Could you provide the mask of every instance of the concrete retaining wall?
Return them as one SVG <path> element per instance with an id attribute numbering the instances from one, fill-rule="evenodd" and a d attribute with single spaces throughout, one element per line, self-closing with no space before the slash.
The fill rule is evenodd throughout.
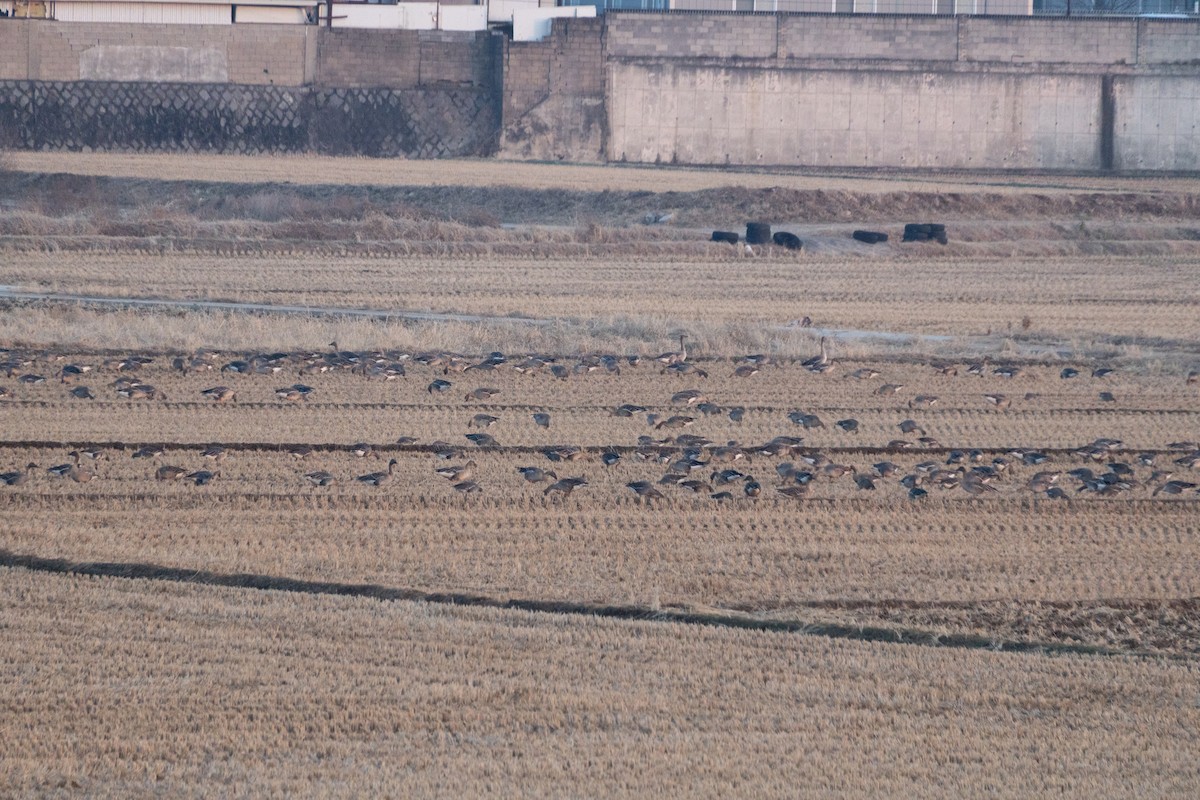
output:
<path id="1" fill-rule="evenodd" d="M 774 70 L 688 66 L 619 64 L 612 66 L 612 84 L 623 88 L 612 96 L 610 159 L 621 161 L 703 164 L 782 165 L 1083 169 L 1096 168 L 1099 159 L 1100 81 L 1099 77 L 964 73 Z"/>
<path id="2" fill-rule="evenodd" d="M 328 154 L 421 158 L 484 156 L 492 154 L 499 126 L 498 111 L 492 92 L 478 89 L 359 89 L 116 82 L 0 82 L 0 147 L 42 150 L 112 150 L 255 153 L 309 151 Z"/>
<path id="3" fill-rule="evenodd" d="M 559 20 L 543 42 L 515 43 L 484 33 L 358 30 L 274 25 L 175 26 L 0 20 L 0 145 L 43 148 L 204 149 L 263 152 L 275 149 L 414 156 L 502 154 L 509 158 L 730 164 L 993 168 L 1200 170 L 1200 21 L 858 14 L 666 14 L 613 12 L 598 20 Z"/>

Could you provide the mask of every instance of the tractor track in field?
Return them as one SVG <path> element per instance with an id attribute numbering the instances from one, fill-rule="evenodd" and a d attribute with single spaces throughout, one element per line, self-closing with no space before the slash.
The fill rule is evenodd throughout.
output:
<path id="1" fill-rule="evenodd" d="M 389 602 L 413 602 L 439 605 L 521 611 L 566 616 L 585 616 L 635 622 L 669 623 L 872 642 L 1011 653 L 1135 657 L 1190 661 L 1194 657 L 1184 654 L 1158 653 L 1067 642 L 1000 640 L 989 636 L 965 633 L 941 633 L 899 626 L 850 625 L 763 618 L 740 612 L 721 610 L 708 611 L 522 598 L 504 598 L 467 592 L 433 591 L 365 583 L 319 581 L 256 573 L 231 573 L 128 561 L 80 561 L 11 552 L 0 548 L 0 567 L 23 569 L 40 573 L 155 581 L 239 589 L 366 598 Z"/>

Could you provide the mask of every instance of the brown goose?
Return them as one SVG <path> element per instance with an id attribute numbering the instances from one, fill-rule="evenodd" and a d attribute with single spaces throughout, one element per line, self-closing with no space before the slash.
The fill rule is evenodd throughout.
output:
<path id="1" fill-rule="evenodd" d="M 187 470 L 181 467 L 172 465 L 163 465 L 156 470 L 155 477 L 157 481 L 170 481 L 177 480 L 183 477 L 187 474 Z"/>
<path id="2" fill-rule="evenodd" d="M 330 485 L 335 482 L 335 478 L 331 473 L 324 471 L 314 471 L 304 475 L 305 479 L 309 481 L 313 486 L 322 487 Z"/>
<path id="3" fill-rule="evenodd" d="M 377 487 L 382 485 L 390 480 L 398 463 L 395 458 L 389 461 L 387 472 L 381 471 L 370 473 L 356 477 L 356 480 L 365 484 Z"/>

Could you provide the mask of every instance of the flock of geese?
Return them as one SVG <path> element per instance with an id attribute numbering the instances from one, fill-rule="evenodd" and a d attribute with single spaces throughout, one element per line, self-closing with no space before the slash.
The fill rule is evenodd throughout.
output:
<path id="1" fill-rule="evenodd" d="M 669 404 L 685 413 L 660 414 L 629 402 L 611 409 L 616 418 L 643 415 L 652 434 L 639 435 L 636 445 L 606 448 L 594 454 L 606 469 L 616 467 L 625 458 L 666 467 L 658 481 L 634 480 L 624 485 L 644 502 L 667 499 L 665 492 L 683 492 L 720 501 L 760 497 L 769 485 L 782 497 L 801 499 L 822 482 L 851 481 L 859 491 L 873 491 L 890 481 L 899 484 L 913 501 L 927 496 L 931 490 L 959 490 L 983 497 L 1001 491 L 997 484 L 1012 484 L 1020 468 L 1046 467 L 1053 456 L 1034 449 L 1014 449 L 988 458 L 981 449 L 947 450 L 912 418 L 898 423 L 898 436 L 881 449 L 886 453 L 941 449 L 946 458 L 922 460 L 907 470 L 886 459 L 864 467 L 834 460 L 795 436 L 778 436 L 760 445 L 721 443 L 680 431 L 704 416 L 720 414 L 741 423 L 745 407 L 723 408 L 711 402 L 703 390 L 689 387 L 672 393 Z M 304 376 L 340 370 L 391 381 L 407 374 L 405 364 L 419 363 L 442 373 L 425 387 L 430 396 L 453 390 L 452 375 L 484 374 L 505 367 L 520 373 L 546 373 L 560 381 L 599 370 L 613 373 L 642 364 L 640 356 L 589 355 L 569 366 L 552 356 L 526 355 L 514 359 L 496 351 L 477 361 L 452 353 L 361 353 L 343 350 L 333 341 L 328 352 L 259 354 L 221 364 L 216 354 L 204 351 L 173 359 L 172 368 L 184 374 L 202 372 L 275 376 L 290 368 Z M 1088 493 L 1107 497 L 1144 488 L 1153 496 L 1197 493 L 1197 484 L 1175 476 L 1175 471 L 1200 469 L 1200 443 L 1175 441 L 1164 448 L 1177 454 L 1166 468 L 1159 465 L 1154 451 L 1137 453 L 1125 461 L 1122 441 L 1105 437 L 1077 449 L 1071 455 L 1090 464 L 1069 470 L 1041 469 L 1015 485 L 1056 500 Z M 560 476 L 552 466 L 588 460 L 594 455 L 575 446 L 551 446 L 540 451 L 550 465 L 517 467 L 520 480 L 541 487 L 543 495 L 567 495 L 590 484 L 584 474 Z M 462 496 L 483 492 L 479 465 L 454 444 L 438 441 L 420 447 L 448 464 L 432 470 Z M 106 361 L 101 369 L 121 373 L 108 387 L 127 400 L 166 399 L 161 391 L 135 377 L 154 357 L 130 356 Z M 216 444 L 201 453 L 215 468 L 192 470 L 166 463 L 155 469 L 156 481 L 189 481 L 202 486 L 222 477 L 218 466 L 229 453 Z M 102 448 L 71 450 L 69 462 L 49 467 L 47 473 L 55 478 L 87 484 L 96 473 L 82 462 L 107 458 Z M 1010 379 L 1022 375 L 1023 367 L 982 361 L 970 365 L 933 364 L 943 375 L 992 375 Z M 704 378 L 708 373 L 689 360 L 683 336 L 678 349 L 652 359 L 662 373 Z M 82 381 L 97 371 L 91 365 L 63 363 L 54 376 L 79 399 L 95 397 Z M 470 419 L 465 439 L 481 450 L 500 448 L 499 442 L 486 431 L 499 417 L 481 412 Z M 41 383 L 47 379 L 26 369 L 41 361 L 8 351 L 0 368 L 23 385 Z M 379 488 L 393 481 L 399 462 L 393 457 L 384 469 L 348 477 L 361 484 Z M 772 361 L 766 356 L 752 355 L 735 359 L 732 377 L 751 378 Z M 837 368 L 822 338 L 819 354 L 800 363 L 804 369 L 823 375 Z M 21 469 L 0 473 L 0 484 L 15 487 L 28 484 L 41 469 L 33 462 Z M 297 382 L 274 390 L 279 402 L 305 402 L 317 390 Z M 237 404 L 239 392 L 226 384 L 202 389 L 200 396 L 216 404 Z M 818 414 L 794 409 L 786 418 L 804 431 L 826 427 Z M 339 477 L 326 469 L 303 473 L 303 480 L 317 488 L 338 484 Z M 487 402 L 501 390 L 481 385 L 466 392 L 463 400 Z M 749 471 L 754 459 L 779 458 L 767 479 Z M 999 410 L 1010 408 L 1014 398 L 1002 393 L 985 393 L 982 399 Z M 907 401 L 908 408 L 931 408 L 938 404 L 936 395 L 918 394 Z M 864 366 L 845 375 L 864 382 L 879 377 L 879 371 Z M 845 434 L 857 434 L 860 422 L 851 417 L 831 423 Z M 132 453 L 134 458 L 157 458 L 165 454 L 163 447 L 145 446 Z M 549 412 L 532 412 L 532 423 L 547 430 L 553 424 Z M 314 455 L 312 446 L 296 445 L 285 449 L 298 460 Z M 876 396 L 896 395 L 904 385 L 887 383 L 873 389 Z M 380 455 L 364 442 L 349 448 L 356 456 Z M 1067 366 L 1058 376 L 1065 381 L 1081 377 L 1079 370 Z M 1114 371 L 1097 367 L 1091 377 L 1105 379 Z M 400 437 L 396 446 L 416 446 L 415 437 Z M 9 389 L 0 386 L 0 400 L 13 398 Z M 1189 385 L 1200 381 L 1200 372 L 1187 376 Z"/>

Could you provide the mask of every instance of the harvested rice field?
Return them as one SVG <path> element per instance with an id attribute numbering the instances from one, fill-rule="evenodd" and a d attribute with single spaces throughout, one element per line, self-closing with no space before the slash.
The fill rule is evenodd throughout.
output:
<path id="1" fill-rule="evenodd" d="M 529 796 L 1190 796 L 1200 781 L 1200 213 L 1186 181 L 1030 176 L 811 175 L 474 164 L 390 164 L 372 181 L 360 162 L 255 159 L 11 154 L 0 195 L 0 623 L 6 636 L 0 723 L 7 739 L 0 780 L 15 795 Z M 747 219 L 767 219 L 804 240 L 803 250 L 708 242 L 712 229 L 743 229 Z M 946 225 L 948 244 L 900 241 L 903 226 L 932 212 Z M 889 232 L 889 242 L 869 246 L 850 237 L 857 228 Z"/>

